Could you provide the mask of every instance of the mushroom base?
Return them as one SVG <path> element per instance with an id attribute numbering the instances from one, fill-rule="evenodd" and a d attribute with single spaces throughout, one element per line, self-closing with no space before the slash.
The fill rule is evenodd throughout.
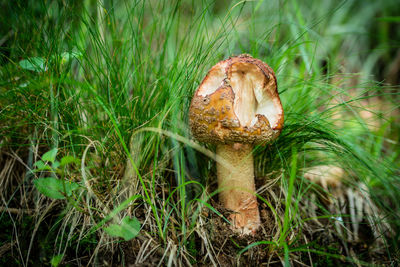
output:
<path id="1" fill-rule="evenodd" d="M 224 207 L 234 212 L 229 218 L 232 222 L 232 226 L 233 230 L 237 231 L 244 235 L 250 234 L 254 235 L 260 225 L 260 219 L 258 207 L 257 198 L 255 195 L 254 172 L 254 165 L 252 151 L 252 145 L 236 143 L 232 145 L 217 145 L 217 155 L 225 160 L 231 167 L 227 169 L 227 166 L 217 162 L 217 166 L 218 186 L 220 191 L 219 195 L 220 201 Z"/>

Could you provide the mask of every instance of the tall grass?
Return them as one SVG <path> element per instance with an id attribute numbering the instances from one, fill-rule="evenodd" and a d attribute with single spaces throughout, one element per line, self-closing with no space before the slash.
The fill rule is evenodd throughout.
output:
<path id="1" fill-rule="evenodd" d="M 394 231 L 385 238 L 386 253 L 390 259 L 398 247 L 399 176 L 398 121 L 396 117 L 398 87 L 381 82 L 390 71 L 391 57 L 398 47 L 394 40 L 400 34 L 393 28 L 396 23 L 384 18 L 398 16 L 396 1 L 363 4 L 359 1 L 323 1 L 316 3 L 265 1 L 205 1 L 79 1 L 75 3 L 31 1 L 3 4 L 8 23 L 2 25 L 1 56 L 0 114 L 1 192 L 2 202 L 1 225 L 10 230 L 0 237 L 17 256 L 15 263 L 26 265 L 45 263 L 58 259 L 75 264 L 111 262 L 109 255 L 118 255 L 111 260 L 121 262 L 125 252 L 133 250 L 136 262 L 150 261 L 145 252 L 155 256 L 163 264 L 190 264 L 201 262 L 218 263 L 218 253 L 207 225 L 215 214 L 226 219 L 216 204 L 215 164 L 211 145 L 192 142 L 188 125 L 188 107 L 194 91 L 210 67 L 219 61 L 232 55 L 248 53 L 268 63 L 276 71 L 279 90 L 285 113 L 285 128 L 277 142 L 255 148 L 257 182 L 270 186 L 258 190 L 260 202 L 268 206 L 276 225 L 270 229 L 271 240 L 258 240 L 246 245 L 237 241 L 237 254 L 241 255 L 261 245 L 270 245 L 269 252 L 286 264 L 301 261 L 312 265 L 311 251 L 325 256 L 327 261 L 335 257 L 341 259 L 341 251 L 325 251 L 301 235 L 311 228 L 305 203 L 315 191 L 315 186 L 303 178 L 303 170 L 313 166 L 332 164 L 344 168 L 350 189 L 365 184 L 363 193 L 371 197 Z M 58 178 L 82 184 L 82 188 L 70 200 L 52 200 L 39 193 L 33 185 L 33 180 L 55 174 L 47 172 L 31 172 L 43 154 L 52 148 L 58 148 L 58 159 L 70 155 L 80 160 L 56 173 Z M 124 245 L 104 231 L 106 225 L 120 222 L 126 216 L 137 216 L 142 226 L 139 235 L 130 243 L 131 249 L 122 249 Z M 40 57 L 47 67 L 35 72 L 21 67 L 20 60 Z M 371 110 L 378 123 L 374 129 L 359 112 Z M 391 111 L 375 109 L 370 104 L 377 99 L 390 107 Z M 328 218 L 334 216 L 315 200 L 320 207 L 318 218 Z M 346 254 L 347 259 L 357 262 L 354 258 Z M 12 207 L 18 210 L 16 214 L 10 212 Z"/>

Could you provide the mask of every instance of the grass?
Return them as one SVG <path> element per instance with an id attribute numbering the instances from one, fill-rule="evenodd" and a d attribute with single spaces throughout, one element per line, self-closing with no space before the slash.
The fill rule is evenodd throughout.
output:
<path id="1" fill-rule="evenodd" d="M 68 3 L 56 1 L 20 1 L 2 4 L 2 16 L 7 18 L 0 27 L 0 167 L 1 205 L 0 224 L 6 231 L 1 234 L 0 261 L 23 265 L 104 265 L 148 262 L 163 265 L 213 264 L 220 265 L 271 263 L 316 265 L 353 264 L 394 264 L 399 257 L 399 169 L 398 73 L 396 69 L 400 33 L 397 29 L 399 10 L 396 0 L 365 4 L 358 1 L 323 1 L 312 4 L 300 1 L 217 1 L 80 1 Z M 259 202 L 263 220 L 263 232 L 253 239 L 245 240 L 230 233 L 227 214 L 218 204 L 215 170 L 214 147 L 191 140 L 187 115 L 191 97 L 210 67 L 221 60 L 242 53 L 248 53 L 268 63 L 276 71 L 279 91 L 285 113 L 285 128 L 275 143 L 257 147 L 254 151 Z M 344 173 L 340 188 L 326 188 L 319 183 L 305 178 L 308 169 L 322 165 L 339 166 Z M 80 187 L 61 199 L 48 198 L 34 186 L 34 181 L 48 176 Z M 45 161 L 50 168 L 40 169 L 37 164 L 46 152 L 55 148 L 58 152 L 54 161 Z M 135 231 L 126 216 L 140 220 L 140 230 L 129 242 L 121 239 Z M 53 164 L 67 158 L 74 159 L 61 167 Z"/>

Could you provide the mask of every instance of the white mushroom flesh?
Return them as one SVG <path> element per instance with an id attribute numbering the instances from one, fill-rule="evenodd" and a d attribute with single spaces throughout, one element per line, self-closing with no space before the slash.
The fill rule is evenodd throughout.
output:
<path id="1" fill-rule="evenodd" d="M 230 68 L 231 78 L 227 80 L 230 84 L 235 94 L 234 103 L 234 111 L 242 126 L 253 127 L 257 121 L 256 114 L 264 115 L 268 120 L 272 129 L 278 125 L 280 117 L 280 103 L 275 103 L 269 96 L 264 88 L 266 77 L 259 67 L 251 63 L 238 62 L 233 64 Z M 209 73 L 207 78 L 199 89 L 198 94 L 199 95 L 204 97 L 213 93 L 224 84 L 224 80 L 227 79 L 225 69 L 227 65 L 226 63 L 214 67 Z M 267 81 L 267 83 L 274 83 L 274 81 Z"/>

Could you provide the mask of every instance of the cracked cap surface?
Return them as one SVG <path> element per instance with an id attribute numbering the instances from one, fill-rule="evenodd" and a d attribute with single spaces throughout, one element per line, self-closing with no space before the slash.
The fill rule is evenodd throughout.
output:
<path id="1" fill-rule="evenodd" d="M 194 94 L 189 111 L 190 125 L 192 133 L 196 139 L 203 142 L 228 144 L 233 143 L 240 143 L 257 144 L 271 141 L 277 138 L 282 130 L 284 117 L 281 102 L 278 94 L 275 74 L 269 66 L 260 60 L 245 54 L 236 57 L 232 57 L 218 63 L 212 67 Z"/>

